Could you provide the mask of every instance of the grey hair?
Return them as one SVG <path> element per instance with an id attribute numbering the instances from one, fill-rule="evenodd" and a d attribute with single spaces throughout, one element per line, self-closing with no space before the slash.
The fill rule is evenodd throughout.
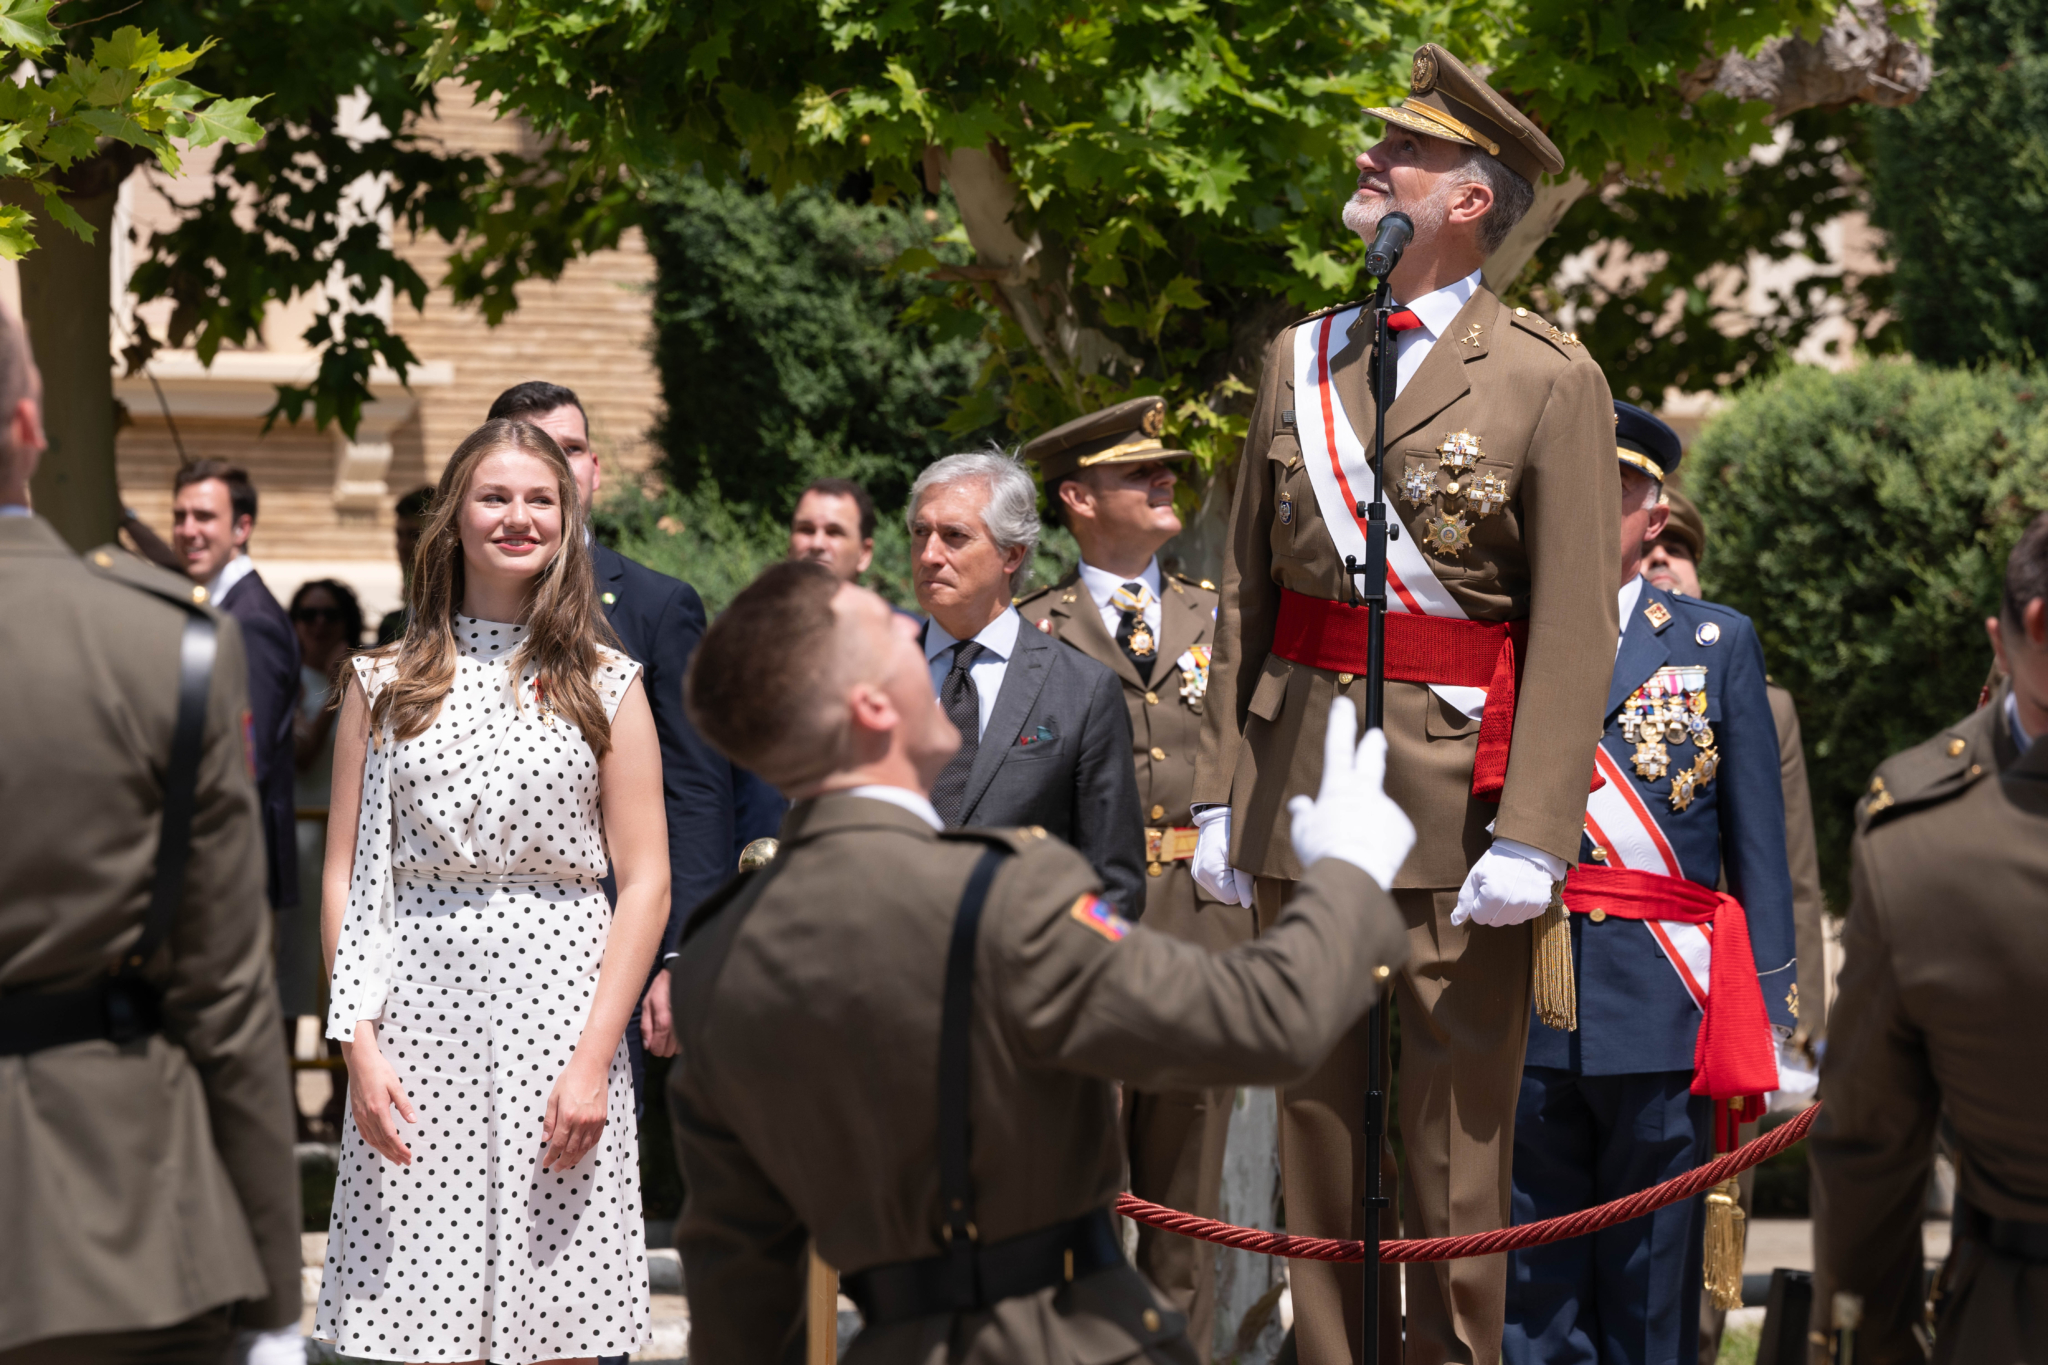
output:
<path id="1" fill-rule="evenodd" d="M 1480 182 L 1492 191 L 1493 205 L 1487 215 L 1478 225 L 1479 245 L 1489 258 L 1503 245 L 1509 234 L 1534 205 L 1534 189 L 1530 182 L 1496 158 L 1477 148 L 1472 148 L 1464 162 L 1457 168 L 1464 178 L 1459 183 Z"/>
<path id="2" fill-rule="evenodd" d="M 1021 544 L 1027 551 L 1013 582 L 1028 572 L 1037 548 L 1041 526 L 1037 509 L 1037 483 L 1022 462 L 992 444 L 988 450 L 945 456 L 924 469 L 913 483 L 906 513 L 906 526 L 913 526 L 924 494 L 933 489 L 971 480 L 983 481 L 989 494 L 981 518 L 993 543 L 1004 553 Z"/>

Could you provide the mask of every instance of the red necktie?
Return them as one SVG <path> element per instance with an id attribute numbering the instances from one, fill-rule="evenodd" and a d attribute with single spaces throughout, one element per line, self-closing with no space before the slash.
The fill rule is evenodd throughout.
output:
<path id="1" fill-rule="evenodd" d="M 1421 320 L 1410 310 L 1404 308 L 1390 314 L 1388 321 L 1389 331 L 1396 332 L 1418 329 L 1423 326 Z"/>

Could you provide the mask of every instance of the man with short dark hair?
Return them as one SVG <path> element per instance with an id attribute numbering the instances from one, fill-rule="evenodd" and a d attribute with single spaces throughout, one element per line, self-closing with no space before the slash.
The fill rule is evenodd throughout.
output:
<path id="1" fill-rule="evenodd" d="M 1122 913 L 1136 919 L 1146 907 L 1143 828 L 1132 762 L 1132 733 L 1118 678 L 1108 667 L 1034 629 L 1026 629 L 1012 599 L 1035 551 L 1040 528 L 1036 485 L 1021 463 L 998 451 L 951 455 L 926 468 L 914 482 L 908 514 L 916 597 L 928 616 L 922 638 L 934 688 L 961 736 L 961 747 L 934 782 L 932 801 L 949 827 L 1011 824 L 1042 827 L 1084 852 Z"/>
<path id="2" fill-rule="evenodd" d="M 706 616 L 699 594 L 689 584 L 646 567 L 593 540 L 591 546 L 594 575 L 604 613 L 629 654 L 642 664 L 661 749 L 671 868 L 671 914 L 654 977 L 645 995 L 640 1028 L 627 1030 L 637 1086 L 642 1073 L 641 1046 L 671 1056 L 666 968 L 691 908 L 725 881 L 733 867 L 734 804 L 732 767 L 703 743 L 682 708 L 682 687 L 691 655 L 705 630 Z M 547 431 L 568 459 L 587 518 L 602 486 L 602 469 L 592 447 L 587 416 L 575 391 L 547 381 L 531 381 L 509 388 L 493 402 L 489 419 L 519 419 Z"/>
<path id="3" fill-rule="evenodd" d="M 1124 1259 L 1110 1210 L 1123 1179 L 1112 1076 L 1158 1090 L 1273 1083 L 1306 1070 L 1370 1002 L 1404 948 L 1400 922 L 1382 889 L 1412 839 L 1412 826 L 1380 789 L 1381 738 L 1357 741 L 1351 704 L 1333 707 L 1320 795 L 1296 800 L 1290 830 L 1306 872 L 1300 892 L 1263 940 L 1218 955 L 1130 923 L 1105 901 L 1086 858 L 1038 829 L 945 829 L 927 793 L 961 741 L 957 725 L 936 705 L 916 627 L 879 598 L 811 563 L 771 565 L 709 629 L 689 681 L 691 715 L 728 756 L 773 778 L 794 802 L 775 861 L 737 878 L 693 915 L 675 971 L 675 1020 L 682 1046 L 668 1092 L 689 1197 L 676 1234 L 691 1295 L 690 1360 L 697 1365 L 746 1365 L 794 1358 L 803 1333 L 806 1242 L 836 1268 L 864 1323 L 850 1359 L 908 1365 L 944 1358 L 947 1343 L 985 1365 L 1074 1360 L 1191 1361 L 1184 1318 Z"/>
<path id="4" fill-rule="evenodd" d="M 409 594 L 414 557 L 434 492 L 433 487 L 420 487 L 401 497 L 395 505 L 394 530 L 395 550 L 401 569 L 403 591 Z M 402 637 L 409 619 L 409 606 L 402 602 L 400 607 L 381 618 L 377 634 L 377 645 L 386 645 Z"/>
<path id="5" fill-rule="evenodd" d="M 296 633 L 289 617 L 256 570 L 247 550 L 257 515 L 258 495 L 244 470 L 220 460 L 204 459 L 182 467 L 173 478 L 173 543 L 189 578 L 203 589 L 207 601 L 240 622 L 247 659 L 253 759 L 263 818 L 269 902 L 275 910 L 299 905 L 294 787 L 293 706 L 298 693 L 301 656 Z"/>
<path id="6" fill-rule="evenodd" d="M 2026 1079 L 2048 1073 L 2048 1034 L 2039 1017 L 2048 992 L 2048 666 L 2048 513 L 2026 529 L 2008 559 L 2000 609 L 1984 624 L 2005 674 L 1988 705 L 1880 765 L 1858 807 L 1842 968 L 1821 1073 L 1823 1107 L 1811 1133 L 1816 1261 L 1812 1330 L 1830 1334 L 1842 1325 L 1830 1312 L 1845 1295 L 1861 1305 L 1853 1358 L 1883 1364 L 1926 1359 L 1922 1217 L 1938 1125 L 1951 1128 L 1959 1159 L 1950 1256 L 1937 1281 L 1932 1360 L 1939 1365 L 2048 1360 L 2048 1089 Z"/>
<path id="7" fill-rule="evenodd" d="M 872 563 L 876 517 L 873 500 L 861 485 L 842 478 L 820 478 L 808 485 L 799 497 L 791 518 L 789 557 L 822 563 L 844 581 L 856 582 Z"/>

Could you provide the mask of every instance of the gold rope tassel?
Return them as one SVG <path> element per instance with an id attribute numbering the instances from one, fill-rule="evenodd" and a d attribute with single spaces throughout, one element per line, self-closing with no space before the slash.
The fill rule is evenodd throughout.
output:
<path id="1" fill-rule="evenodd" d="M 1535 923 L 1532 988 L 1537 1016 L 1547 1027 L 1569 1032 L 1577 1028 L 1576 993 L 1568 912 L 1562 901 L 1560 884 L 1545 912 Z"/>
<path id="2" fill-rule="evenodd" d="M 1732 1178 L 1712 1188 L 1706 1198 L 1706 1221 L 1704 1251 L 1704 1282 L 1717 1308 L 1725 1310 L 1741 1306 L 1746 1217 L 1740 1206 L 1738 1181 Z"/>

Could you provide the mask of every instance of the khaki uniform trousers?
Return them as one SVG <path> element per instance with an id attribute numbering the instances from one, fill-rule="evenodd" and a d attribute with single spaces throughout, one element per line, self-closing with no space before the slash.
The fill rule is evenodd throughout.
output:
<path id="1" fill-rule="evenodd" d="M 1383 1237 L 1434 1238 L 1490 1231 L 1509 1225 L 1514 1120 L 1530 1016 L 1531 929 L 1451 925 L 1457 890 L 1404 889 L 1392 893 L 1408 927 L 1409 961 L 1394 982 L 1402 1045 L 1396 1115 L 1407 1163 L 1399 1172 L 1398 1198 L 1381 1218 Z M 1280 1094 L 1281 1143 L 1287 1231 L 1297 1236 L 1356 1238 L 1363 1236 L 1363 1125 L 1368 1023 L 1363 1017 L 1312 1077 Z M 1506 1257 L 1412 1264 L 1406 1272 L 1405 1352 L 1401 1338 L 1399 1268 L 1386 1267 L 1381 1280 L 1381 1361 L 1409 1365 L 1498 1365 L 1503 1335 Z M 1357 1266 L 1295 1260 L 1289 1271 L 1300 1365 L 1335 1365 L 1360 1358 L 1360 1271 Z M 1276 917 L 1294 883 L 1260 877 L 1256 889 L 1261 925 Z M 1381 1156 L 1386 1169 L 1393 1168 L 1391 1146 Z"/>
<path id="2" fill-rule="evenodd" d="M 1146 1092 L 1125 1088 L 1124 1118 L 1131 1190 L 1137 1197 L 1208 1218 L 1219 1217 L 1221 1180 L 1234 1089 Z M 1216 1245 L 1208 1242 L 1139 1225 L 1136 1266 L 1188 1319 L 1187 1335 L 1202 1362 L 1211 1360 L 1215 1305 Z"/>

